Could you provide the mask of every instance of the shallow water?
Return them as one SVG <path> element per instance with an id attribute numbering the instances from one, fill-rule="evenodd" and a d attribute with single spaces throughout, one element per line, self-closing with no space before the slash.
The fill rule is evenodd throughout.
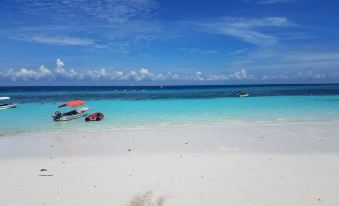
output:
<path id="1" fill-rule="evenodd" d="M 246 123 L 271 122 L 276 123 L 282 122 L 319 121 L 339 121 L 339 85 L 291 85 L 285 86 L 268 85 L 266 86 L 232 86 L 166 87 L 162 88 L 156 87 L 0 87 L 0 96 L 11 96 L 13 101 L 19 104 L 17 108 L 8 110 L 0 110 L 0 135 L 19 133 L 46 131 L 44 132 L 102 129 L 158 126 L 179 125 Z M 105 116 L 105 121 L 86 123 L 83 118 L 66 122 L 54 122 L 51 117 L 59 104 L 72 99 L 81 99 L 86 100 L 91 112 L 103 112 Z M 238 90 L 244 90 L 251 93 L 251 97 L 239 98 L 233 96 Z"/>

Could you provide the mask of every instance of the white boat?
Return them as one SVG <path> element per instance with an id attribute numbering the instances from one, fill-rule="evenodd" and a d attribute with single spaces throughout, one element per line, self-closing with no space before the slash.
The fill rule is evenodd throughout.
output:
<path id="1" fill-rule="evenodd" d="M 246 92 L 241 91 L 237 93 L 236 96 L 241 97 L 246 97 L 250 96 L 250 94 Z"/>
<path id="2" fill-rule="evenodd" d="M 79 118 L 86 116 L 89 109 L 88 107 L 80 107 L 82 108 L 75 109 L 71 111 L 63 113 L 59 112 L 61 111 L 56 111 L 54 116 L 52 116 L 53 120 L 56 121 L 67 121 Z M 85 101 L 79 100 L 73 100 L 59 106 L 59 108 L 68 106 L 71 107 L 77 107 L 85 104 Z"/>
<path id="3" fill-rule="evenodd" d="M 16 104 L 10 103 L 6 103 L 9 99 L 10 101 L 10 97 L 0 97 L 0 101 L 7 101 L 4 103 L 0 103 L 0 110 L 14 108 L 16 107 Z"/>
<path id="4" fill-rule="evenodd" d="M 88 107 L 82 107 L 77 109 L 69 112 L 64 113 L 58 112 L 60 111 L 55 112 L 55 116 L 54 114 L 53 119 L 55 121 L 67 121 L 79 118 L 86 116 L 89 109 Z"/>

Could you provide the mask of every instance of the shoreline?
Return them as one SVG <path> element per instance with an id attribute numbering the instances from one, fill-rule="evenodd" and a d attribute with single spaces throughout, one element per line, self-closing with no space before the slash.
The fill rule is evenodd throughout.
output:
<path id="1" fill-rule="evenodd" d="M 303 120 L 297 121 L 299 120 L 290 121 L 288 120 L 284 121 L 280 120 L 274 121 L 266 120 L 268 121 L 236 121 L 214 122 L 195 122 L 195 124 L 186 124 L 180 123 L 176 124 L 170 123 L 142 125 L 133 127 L 125 126 L 127 127 L 116 126 L 118 127 L 104 128 L 99 128 L 98 122 L 92 122 L 87 124 L 93 124 L 94 127 L 90 128 L 75 128 L 77 129 L 64 128 L 63 127 L 64 131 L 59 130 L 55 130 L 51 131 L 43 130 L 39 132 L 34 131 L 14 132 L 0 134 L 0 139 L 2 138 L 20 136 L 31 136 L 45 134 L 43 135 L 58 134 L 71 134 L 76 132 L 87 133 L 96 132 L 100 129 L 100 132 L 123 131 L 138 130 L 136 131 L 145 130 L 168 129 L 174 129 L 181 128 L 179 129 L 190 128 L 200 128 L 221 127 L 248 126 L 252 126 L 289 125 L 301 125 L 305 124 L 312 125 L 322 125 L 335 124 L 339 123 L 339 119 L 332 119 L 324 121 L 316 120 L 311 120 L 307 121 Z M 66 122 L 60 122 L 63 123 L 68 123 Z"/>

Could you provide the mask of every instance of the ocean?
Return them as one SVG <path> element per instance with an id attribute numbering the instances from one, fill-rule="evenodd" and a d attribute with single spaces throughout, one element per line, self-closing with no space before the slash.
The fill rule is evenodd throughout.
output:
<path id="1" fill-rule="evenodd" d="M 214 124 L 233 124 L 305 122 L 339 121 L 339 85 L 245 85 L 243 86 L 175 86 L 153 87 L 136 87 L 132 86 L 124 87 L 109 86 L 87 87 L 0 87 L 0 96 L 10 96 L 12 101 L 18 104 L 17 108 L 5 110 L 0 110 L 0 135 L 4 135 L 33 132 L 68 132 L 82 130 L 156 127 L 181 126 L 190 126 Z M 58 105 L 74 99 L 86 100 L 86 104 L 90 109 L 90 113 L 101 112 L 105 114 L 105 120 L 98 122 L 85 122 L 83 118 L 65 122 L 54 122 L 51 117 L 57 110 L 66 111 L 66 109 L 59 109 Z M 234 95 L 238 91 L 245 91 L 252 94 L 248 97 L 238 97 Z"/>

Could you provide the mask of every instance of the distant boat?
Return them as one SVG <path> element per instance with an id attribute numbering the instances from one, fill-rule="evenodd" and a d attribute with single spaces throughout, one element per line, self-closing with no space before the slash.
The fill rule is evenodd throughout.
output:
<path id="1" fill-rule="evenodd" d="M 11 103 L 7 102 L 10 100 L 10 97 L 0 97 L 0 101 L 4 101 L 4 103 L 0 103 L 0 110 L 14 108 L 16 107 L 16 104 Z"/>
<path id="2" fill-rule="evenodd" d="M 56 121 L 67 121 L 79 118 L 86 116 L 89 109 L 88 107 L 82 107 L 68 112 L 62 113 L 60 111 L 56 111 L 54 116 L 52 116 L 53 120 Z M 66 106 L 73 107 L 77 107 L 85 104 L 85 101 L 79 100 L 73 100 L 59 106 L 59 108 L 66 107 Z"/>
<path id="3" fill-rule="evenodd" d="M 240 91 L 236 93 L 236 96 L 241 97 L 246 97 L 251 95 L 247 92 L 244 91 Z"/>

